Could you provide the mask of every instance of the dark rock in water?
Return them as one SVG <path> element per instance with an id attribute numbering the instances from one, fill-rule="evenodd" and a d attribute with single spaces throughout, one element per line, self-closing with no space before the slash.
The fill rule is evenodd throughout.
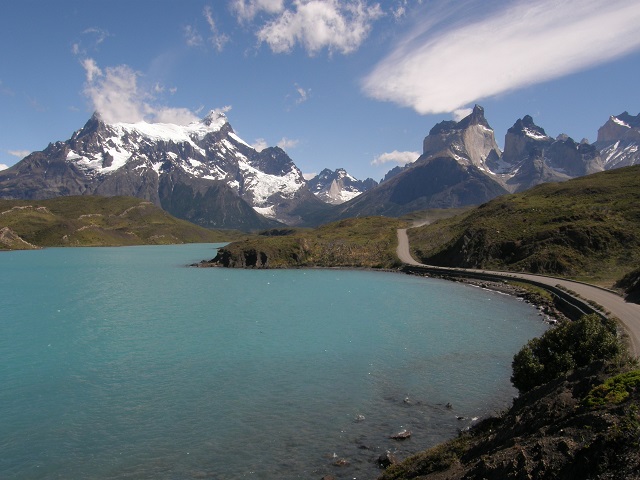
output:
<path id="1" fill-rule="evenodd" d="M 338 459 L 334 462 L 333 463 L 334 466 L 340 466 L 340 467 L 349 465 L 349 463 L 346 459 L 342 458 L 341 458 L 339 459 Z"/>
<path id="2" fill-rule="evenodd" d="M 334 476 L 330 475 L 325 475 L 320 479 L 323 480 L 336 480 L 336 478 Z"/>
<path id="3" fill-rule="evenodd" d="M 398 440 L 402 440 L 407 439 L 411 437 L 411 431 L 405 429 L 390 436 L 391 439 Z"/>
<path id="4" fill-rule="evenodd" d="M 384 469 L 388 468 L 390 466 L 398 463 L 396 456 L 388 450 L 382 454 L 378 457 L 377 462 L 379 468 Z"/>

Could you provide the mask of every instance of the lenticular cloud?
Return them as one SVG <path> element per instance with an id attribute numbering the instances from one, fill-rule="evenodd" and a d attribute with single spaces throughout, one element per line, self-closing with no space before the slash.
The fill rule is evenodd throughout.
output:
<path id="1" fill-rule="evenodd" d="M 364 80 L 362 85 L 365 93 L 373 98 L 411 107 L 421 114 L 452 112 L 475 101 L 573 73 L 622 56 L 640 48 L 640 38 L 637 34 L 637 27 L 640 23 L 640 4 L 624 0 L 570 0 L 563 2 L 545 0 L 537 2 L 512 1 L 485 18 L 469 18 L 449 28 L 433 28 L 439 21 L 431 18 L 406 36 L 387 57 L 382 60 Z"/>

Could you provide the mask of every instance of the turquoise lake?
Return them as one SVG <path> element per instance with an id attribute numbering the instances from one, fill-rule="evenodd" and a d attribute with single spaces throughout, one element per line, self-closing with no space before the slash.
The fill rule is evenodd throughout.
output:
<path id="1" fill-rule="evenodd" d="M 200 245 L 105 248 L 55 248 L 36 251 L 0 253 L 0 479 L 318 479 L 329 473 L 339 479 L 373 479 L 380 473 L 374 461 L 387 449 L 401 458 L 454 436 L 475 418 L 492 414 L 508 406 L 515 393 L 509 382 L 512 357 L 527 340 L 540 334 L 547 328 L 535 308 L 509 296 L 452 282 L 385 272 L 340 270 L 242 270 L 191 268 L 187 265 L 215 257 L 215 245 Z M 404 429 L 412 430 L 412 437 L 402 442 L 388 437 Z M 348 466 L 333 466 L 336 459 L 346 459 Z"/>

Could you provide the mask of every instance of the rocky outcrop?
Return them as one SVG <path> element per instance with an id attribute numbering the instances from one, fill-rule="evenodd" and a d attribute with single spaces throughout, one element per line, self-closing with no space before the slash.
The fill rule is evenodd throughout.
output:
<path id="1" fill-rule="evenodd" d="M 13 250 L 30 250 L 37 249 L 40 248 L 28 242 L 23 239 L 12 230 L 8 227 L 0 228 L 0 248 L 8 249 Z"/>

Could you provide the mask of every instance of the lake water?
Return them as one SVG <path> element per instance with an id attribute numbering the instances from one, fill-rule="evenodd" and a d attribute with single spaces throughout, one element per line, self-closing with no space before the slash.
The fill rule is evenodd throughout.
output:
<path id="1" fill-rule="evenodd" d="M 327 473 L 339 479 L 372 479 L 380 473 L 374 462 L 387 448 L 402 458 L 450 437 L 471 423 L 471 418 L 491 414 L 509 405 L 515 393 L 509 382 L 511 357 L 528 340 L 546 329 L 536 309 L 511 297 L 457 283 L 384 272 L 336 270 L 241 270 L 188 268 L 188 264 L 215 256 L 215 245 L 189 245 L 112 248 L 63 248 L 0 254 L 0 479 L 319 479 Z M 388 437 L 404 429 L 412 430 L 412 437 L 402 442 Z M 345 459 L 349 465 L 333 466 L 337 459 Z"/>

